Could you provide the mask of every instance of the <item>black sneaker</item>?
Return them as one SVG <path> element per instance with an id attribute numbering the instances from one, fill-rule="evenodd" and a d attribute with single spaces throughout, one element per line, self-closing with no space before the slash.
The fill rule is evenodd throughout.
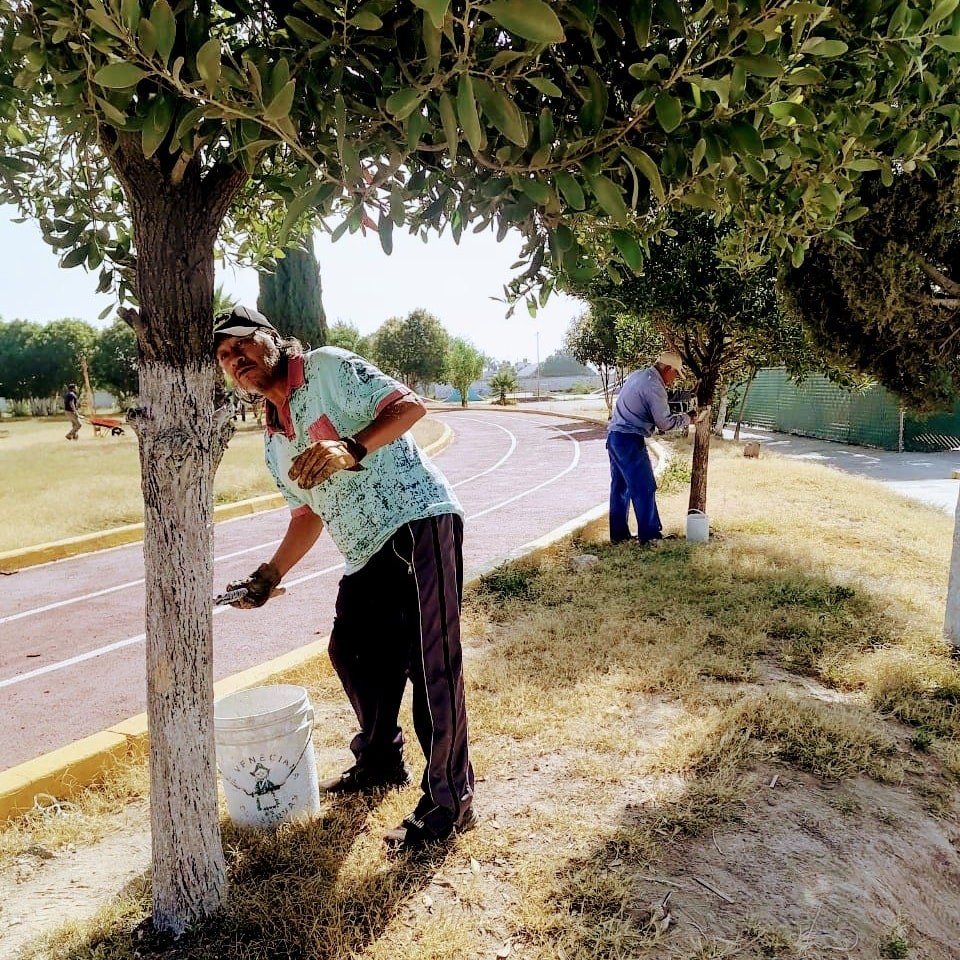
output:
<path id="1" fill-rule="evenodd" d="M 385 790 L 402 788 L 410 784 L 410 773 L 401 760 L 398 765 L 387 768 L 365 768 L 355 765 L 337 776 L 319 784 L 319 792 L 338 794 L 370 793 Z"/>

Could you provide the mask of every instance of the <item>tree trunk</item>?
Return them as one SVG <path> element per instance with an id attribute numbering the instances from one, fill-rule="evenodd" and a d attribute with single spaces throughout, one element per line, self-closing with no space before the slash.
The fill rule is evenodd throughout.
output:
<path id="1" fill-rule="evenodd" d="M 696 389 L 697 407 L 698 411 L 706 411 L 706 414 L 695 427 L 694 444 L 691 473 L 691 487 L 688 508 L 706 512 L 708 469 L 711 434 L 711 413 L 720 378 L 721 365 L 717 362 L 702 367 Z"/>
<path id="2" fill-rule="evenodd" d="M 214 474 L 232 429 L 232 417 L 213 358 L 214 244 L 220 223 L 246 177 L 242 170 L 219 166 L 204 176 L 196 159 L 175 180 L 156 159 L 144 159 L 137 138 L 116 141 L 111 159 L 130 202 L 136 242 L 138 311 L 126 315 L 138 336 L 140 397 L 134 420 L 139 438 L 144 506 L 145 614 L 153 872 L 153 920 L 156 928 L 177 937 L 192 923 L 219 911 L 226 896 L 226 871 L 219 830 L 213 726 L 212 554 L 212 493 Z"/>
<path id="3" fill-rule="evenodd" d="M 722 438 L 723 434 L 723 428 L 726 421 L 728 406 L 729 392 L 725 382 L 721 389 L 721 393 L 717 417 L 713 429 L 713 434 Z"/>
<path id="4" fill-rule="evenodd" d="M 946 638 L 951 644 L 955 650 L 960 651 L 960 499 L 959 497 L 956 510 L 952 553 L 948 585 L 944 632 Z"/>
<path id="5" fill-rule="evenodd" d="M 690 494 L 688 509 L 706 512 L 706 504 L 709 454 L 711 438 L 710 418 L 709 414 L 695 426 L 694 444 L 692 461 Z M 709 406 L 699 408 L 710 410 Z"/>
<path id="6" fill-rule="evenodd" d="M 748 394 L 757 373 L 757 368 L 753 367 L 750 372 L 738 410 L 737 419 L 733 437 L 733 441 L 739 441 L 741 423 Z"/>

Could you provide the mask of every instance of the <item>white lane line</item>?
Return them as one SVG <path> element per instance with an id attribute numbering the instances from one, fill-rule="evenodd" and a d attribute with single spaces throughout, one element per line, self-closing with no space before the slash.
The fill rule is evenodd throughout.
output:
<path id="1" fill-rule="evenodd" d="M 56 662 L 16 676 L 0 681 L 0 690 L 68 667 L 135 644 L 145 640 L 145 633 L 98 648 L 65 660 Z M 520 493 L 465 518 L 467 523 L 517 501 L 557 481 L 574 469 L 580 461 L 580 442 L 567 431 L 557 427 L 552 427 L 569 439 L 573 445 L 574 451 L 570 464 L 554 476 Z M 286 582 L 288 589 L 345 567 L 340 563 Z M 230 606 L 214 607 L 213 616 L 232 610 Z"/>
<path id="2" fill-rule="evenodd" d="M 118 591 L 138 586 L 144 583 L 144 577 L 96 591 L 80 595 L 14 614 L 0 617 L 0 625 L 18 620 L 30 616 L 37 615 L 80 602 L 97 598 Z M 273 544 L 277 544 L 281 541 L 278 539 L 239 550 L 214 558 L 214 563 L 225 561 L 244 554 L 256 551 Z"/>
<path id="3" fill-rule="evenodd" d="M 44 613 L 80 602 L 94 599 L 115 592 L 135 587 L 143 584 L 145 579 L 141 578 L 99 590 L 26 610 L 10 615 L 0 617 L 0 625 Z M 511 441 L 507 453 L 491 466 L 478 473 L 452 484 L 455 489 L 489 474 L 500 468 L 514 453 L 518 443 L 517 438 L 512 432 L 501 425 L 478 417 L 464 417 L 496 428 L 507 434 Z M 241 555 L 257 551 L 279 543 L 279 538 L 214 558 L 214 563 L 225 561 Z M 249 519 L 249 517 L 239 517 L 234 519 Z"/>

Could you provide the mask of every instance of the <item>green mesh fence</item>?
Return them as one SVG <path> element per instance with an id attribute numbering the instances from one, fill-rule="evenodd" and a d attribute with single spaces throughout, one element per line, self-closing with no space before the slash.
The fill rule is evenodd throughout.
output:
<path id="1" fill-rule="evenodd" d="M 769 368 L 759 371 L 750 388 L 743 414 L 743 422 L 776 431 L 820 438 L 839 442 L 897 450 L 900 442 L 900 410 L 896 398 L 879 385 L 857 393 L 841 389 L 822 376 L 812 376 L 800 384 L 789 382 L 784 368 Z M 922 418 L 907 414 L 903 417 L 903 449 L 910 451 L 927 451 L 960 448 L 960 402 L 952 412 Z"/>

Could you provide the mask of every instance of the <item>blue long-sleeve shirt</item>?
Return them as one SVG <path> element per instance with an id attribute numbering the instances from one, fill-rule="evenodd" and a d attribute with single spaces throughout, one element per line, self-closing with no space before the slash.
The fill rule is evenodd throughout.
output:
<path id="1" fill-rule="evenodd" d="M 608 432 L 624 432 L 649 437 L 658 429 L 662 432 L 683 428 L 693 422 L 687 413 L 670 414 L 666 388 L 660 373 L 654 365 L 633 373 L 626 379 L 618 396 L 608 428 Z"/>

